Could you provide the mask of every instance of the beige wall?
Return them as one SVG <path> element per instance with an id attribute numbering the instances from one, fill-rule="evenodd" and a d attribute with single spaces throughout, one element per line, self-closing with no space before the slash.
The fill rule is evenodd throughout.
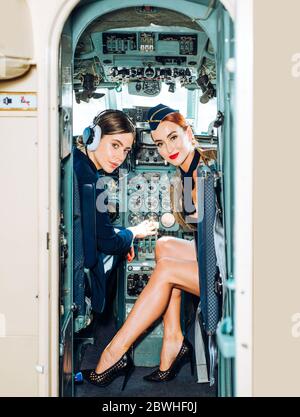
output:
<path id="1" fill-rule="evenodd" d="M 300 53 L 299 30 L 300 2 L 296 0 L 282 2 L 271 0 L 255 0 L 254 9 L 254 131 L 254 245 L 253 344 L 254 348 L 253 379 L 253 395 L 288 396 L 300 396 L 300 339 L 294 329 L 294 337 L 292 331 L 292 318 L 295 313 L 300 313 L 300 274 L 299 270 L 300 250 L 300 204 L 299 189 L 300 175 L 299 166 L 300 144 L 299 132 L 300 104 L 300 79 L 292 76 L 292 58 L 296 53 Z"/>
<path id="2" fill-rule="evenodd" d="M 32 58 L 33 56 L 32 28 L 30 11 L 26 1 L 20 0 L 0 0 L 0 7 L 2 12 L 5 11 L 5 18 L 2 13 L 0 29 L 0 54 L 6 55 L 11 57 Z"/>
<path id="3" fill-rule="evenodd" d="M 38 285 L 37 232 L 38 223 L 37 200 L 37 121 L 36 112 L 16 111 L 0 111 L 0 167 L 1 189 L 0 222 L 1 237 L 0 242 L 0 278 L 1 282 L 0 305 L 0 396 L 29 396 L 36 395 L 38 391 L 38 382 L 36 369 L 38 347 L 37 342 L 38 315 L 37 304 Z M 34 67 L 25 77 L 9 82 L 0 82 L 0 91 L 32 92 L 36 91 L 36 71 Z"/>
<path id="4" fill-rule="evenodd" d="M 9 2 L 5 0 L 0 0 L 0 8 L 2 12 L 0 30 L 0 79 L 12 79 L 26 73 L 30 68 L 32 62 L 33 54 L 32 24 L 30 10 L 25 0 L 10 0 Z"/>

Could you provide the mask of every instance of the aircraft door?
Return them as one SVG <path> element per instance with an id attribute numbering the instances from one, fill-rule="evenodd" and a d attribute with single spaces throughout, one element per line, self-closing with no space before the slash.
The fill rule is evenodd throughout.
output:
<path id="1" fill-rule="evenodd" d="M 218 360 L 219 367 L 218 374 L 218 388 L 219 396 L 234 396 L 234 321 L 233 317 L 234 313 L 234 283 L 233 278 L 234 274 L 233 267 L 233 230 L 234 214 L 233 210 L 234 204 L 233 197 L 234 185 L 233 181 L 234 175 L 234 119 L 235 115 L 234 102 L 234 72 L 231 68 L 230 64 L 230 60 L 233 62 L 235 52 L 234 31 L 234 24 L 228 12 L 220 5 L 218 12 L 217 52 L 216 56 L 218 64 L 217 66 L 218 102 L 218 109 L 224 116 L 224 122 L 218 129 L 219 153 L 219 169 L 221 172 L 221 192 L 222 222 L 224 226 L 225 234 L 224 238 L 226 242 L 226 275 L 223 279 L 223 295 L 222 318 L 217 330 Z"/>
<path id="2" fill-rule="evenodd" d="M 60 42 L 59 69 L 60 87 L 59 110 L 59 134 L 60 144 L 61 176 L 60 205 L 61 203 L 60 236 L 60 337 L 59 346 L 60 350 L 59 354 L 60 366 L 60 396 L 73 396 L 74 391 L 73 382 L 73 312 L 74 308 L 73 299 L 73 192 L 73 159 L 71 151 L 72 149 L 72 42 L 70 25 L 68 21 L 64 27 Z"/>

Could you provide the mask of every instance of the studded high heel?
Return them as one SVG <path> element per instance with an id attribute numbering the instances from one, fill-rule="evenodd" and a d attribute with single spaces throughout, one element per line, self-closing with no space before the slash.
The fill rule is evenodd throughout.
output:
<path id="1" fill-rule="evenodd" d="M 98 374 L 92 369 L 82 370 L 83 377 L 89 382 L 99 387 L 105 387 L 112 383 L 114 379 L 120 376 L 125 375 L 122 387 L 122 391 L 124 390 L 127 383 L 135 367 L 132 359 L 128 351 L 127 351 L 116 363 L 109 368 L 103 372 Z"/>
<path id="2" fill-rule="evenodd" d="M 169 381 L 175 378 L 184 364 L 189 361 L 190 361 L 191 370 L 191 374 L 194 375 L 193 356 L 193 347 L 189 341 L 185 337 L 179 352 L 176 357 L 169 369 L 165 371 L 160 371 L 159 367 L 150 374 L 143 377 L 146 381 L 153 382 L 162 382 Z"/>

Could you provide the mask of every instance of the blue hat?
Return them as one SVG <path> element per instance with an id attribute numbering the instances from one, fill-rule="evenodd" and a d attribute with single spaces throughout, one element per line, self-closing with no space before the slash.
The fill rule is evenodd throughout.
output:
<path id="1" fill-rule="evenodd" d="M 147 114 L 150 127 L 151 130 L 155 130 L 158 126 L 160 122 L 164 119 L 164 117 L 171 113 L 178 112 L 178 111 L 171 108 L 165 105 L 161 104 L 158 105 L 149 109 Z"/>

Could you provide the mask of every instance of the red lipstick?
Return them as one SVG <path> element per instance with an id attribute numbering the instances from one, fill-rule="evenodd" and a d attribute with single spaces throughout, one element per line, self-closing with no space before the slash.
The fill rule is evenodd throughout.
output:
<path id="1" fill-rule="evenodd" d="M 175 154 L 169 156 L 170 159 L 176 159 L 178 157 L 179 153 L 179 152 Z"/>

